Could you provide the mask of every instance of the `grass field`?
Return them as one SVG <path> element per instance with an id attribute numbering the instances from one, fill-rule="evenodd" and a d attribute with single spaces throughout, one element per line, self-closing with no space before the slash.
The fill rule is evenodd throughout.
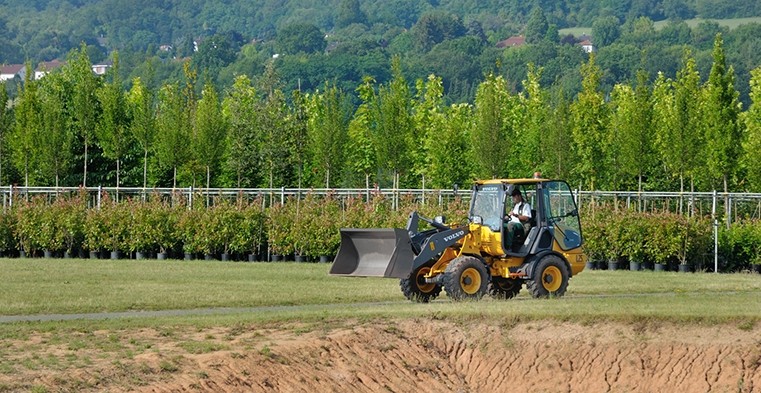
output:
<path id="1" fill-rule="evenodd" d="M 243 322 L 318 321 L 426 316 L 436 315 L 454 318 L 490 318 L 526 320 L 548 319 L 581 322 L 662 320 L 680 323 L 734 323 L 740 326 L 754 326 L 761 317 L 761 276 L 749 274 L 680 273 L 613 271 L 585 271 L 572 279 L 565 297 L 558 299 L 532 299 L 524 291 L 515 299 L 504 301 L 485 299 L 478 303 L 453 303 L 444 295 L 429 304 L 414 304 L 403 298 L 396 279 L 334 277 L 328 275 L 328 264 L 203 262 L 178 261 L 1 259 L 0 264 L 3 284 L 0 288 L 0 315 L 70 314 L 116 312 L 135 310 L 200 310 L 173 316 L 44 322 L 20 322 L 0 324 L 0 333 L 4 332 L 84 327 L 88 329 L 170 325 L 226 326 Z"/>
<path id="2" fill-rule="evenodd" d="M 700 23 L 704 21 L 716 22 L 720 25 L 733 29 L 741 25 L 751 23 L 761 23 L 761 17 L 751 17 L 747 18 L 721 19 L 703 19 L 697 18 L 684 21 L 692 28 L 696 27 Z M 566 28 L 558 30 L 560 35 L 564 35 L 571 34 L 575 36 L 579 36 L 583 34 L 591 35 L 592 31 L 592 27 L 575 27 L 571 28 Z M 669 22 L 665 20 L 663 21 L 654 22 L 655 29 L 658 30 L 666 26 Z"/>

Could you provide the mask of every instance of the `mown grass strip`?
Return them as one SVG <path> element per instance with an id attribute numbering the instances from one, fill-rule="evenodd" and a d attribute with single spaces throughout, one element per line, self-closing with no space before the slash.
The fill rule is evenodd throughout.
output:
<path id="1" fill-rule="evenodd" d="M 553 319 L 579 322 L 656 320 L 682 322 L 755 324 L 761 317 L 761 276 L 748 274 L 678 273 L 611 271 L 586 271 L 571 279 L 567 295 L 559 299 L 534 300 L 523 291 L 516 299 L 505 301 L 485 299 L 478 303 L 452 303 L 444 296 L 430 304 L 415 304 L 404 300 L 395 279 L 331 277 L 327 273 L 329 266 L 324 264 L 157 261 L 19 260 L 0 260 L 4 284 L 0 289 L 0 315 L 21 315 L 120 312 L 135 310 L 199 310 L 221 308 L 225 310 L 153 317 L 125 317 L 103 320 L 24 322 L 0 325 L 0 331 L 11 335 L 30 330 L 120 328 L 181 325 L 208 326 L 244 323 L 319 322 L 350 319 L 405 318 L 413 317 L 480 318 L 515 320 Z"/>

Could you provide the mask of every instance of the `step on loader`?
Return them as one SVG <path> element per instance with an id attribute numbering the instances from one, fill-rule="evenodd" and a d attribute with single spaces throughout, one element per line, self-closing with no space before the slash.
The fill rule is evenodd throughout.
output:
<path id="1" fill-rule="evenodd" d="M 583 241 L 577 206 L 570 188 L 565 181 L 533 178 L 529 179 L 497 179 L 478 181 L 473 185 L 468 222 L 463 224 L 447 224 L 442 216 L 431 219 L 412 211 L 405 228 L 381 229 L 365 229 L 349 228 L 341 229 L 341 244 L 330 271 L 330 275 L 398 278 L 403 295 L 412 301 L 427 302 L 437 297 L 443 289 L 452 300 L 477 300 L 488 294 L 495 298 L 508 299 L 518 295 L 524 284 L 531 295 L 536 298 L 564 296 L 570 279 L 584 269 L 587 258 L 582 249 Z M 514 205 L 510 195 L 520 195 L 523 202 L 531 207 L 531 218 L 519 223 L 524 227 L 516 236 L 508 236 L 508 223 Z M 421 221 L 428 224 L 427 229 L 420 230 Z"/>

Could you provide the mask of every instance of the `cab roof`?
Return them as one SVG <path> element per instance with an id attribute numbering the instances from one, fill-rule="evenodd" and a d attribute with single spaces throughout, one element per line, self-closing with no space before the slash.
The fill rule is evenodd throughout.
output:
<path id="1" fill-rule="evenodd" d="M 495 179 L 477 180 L 474 184 L 512 184 L 516 185 L 525 184 L 533 184 L 545 182 L 552 179 L 540 178 L 517 178 L 515 179 Z"/>

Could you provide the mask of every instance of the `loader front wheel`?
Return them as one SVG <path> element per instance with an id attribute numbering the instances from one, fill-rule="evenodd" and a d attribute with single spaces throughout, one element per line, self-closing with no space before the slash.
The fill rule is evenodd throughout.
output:
<path id="1" fill-rule="evenodd" d="M 485 265 L 478 259 L 474 257 L 463 257 L 461 256 L 451 261 L 447 266 L 444 279 L 443 284 L 448 296 L 454 301 L 469 300 L 478 300 L 486 293 L 489 280 L 489 275 Z"/>
<path id="2" fill-rule="evenodd" d="M 415 271 L 411 272 L 408 278 L 400 279 L 400 287 L 405 297 L 413 302 L 426 303 L 436 298 L 440 294 L 442 289 L 441 285 L 432 283 L 426 283 L 424 276 L 430 272 L 430 266 L 422 266 Z"/>
<path id="3" fill-rule="evenodd" d="M 531 279 L 527 281 L 527 287 L 534 298 L 559 297 L 563 296 L 567 288 L 570 276 L 568 268 L 566 264 L 561 258 L 556 255 L 547 255 L 537 262 L 537 264 L 533 271 Z"/>
<path id="4" fill-rule="evenodd" d="M 510 299 L 516 296 L 520 291 L 523 284 L 521 280 L 501 277 L 492 277 L 487 290 L 491 297 L 497 299 Z"/>

